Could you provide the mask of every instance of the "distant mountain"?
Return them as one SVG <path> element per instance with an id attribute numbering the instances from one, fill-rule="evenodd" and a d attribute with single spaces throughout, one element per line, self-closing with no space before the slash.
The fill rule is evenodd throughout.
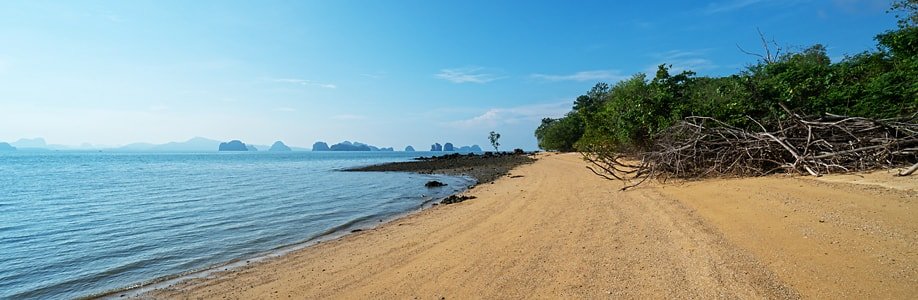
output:
<path id="1" fill-rule="evenodd" d="M 11 151 L 16 151 L 17 149 L 18 148 L 14 147 L 8 143 L 4 142 L 0 142 L 0 152 Z"/>
<path id="2" fill-rule="evenodd" d="M 18 148 L 47 148 L 48 146 L 45 140 L 40 137 L 35 138 L 31 139 L 26 138 L 22 138 L 17 141 L 9 144 Z"/>
<path id="3" fill-rule="evenodd" d="M 405 149 L 404 151 L 407 152 L 415 152 L 415 149 L 410 145 L 408 145 Z"/>
<path id="4" fill-rule="evenodd" d="M 337 144 L 332 145 L 330 148 L 331 151 L 373 151 L 373 149 L 368 145 L 362 143 L 356 142 L 357 143 L 352 143 L 348 141 L 344 141 Z"/>
<path id="5" fill-rule="evenodd" d="M 224 143 L 220 143 L 218 146 L 218 151 L 248 151 L 248 147 L 242 142 L 238 140 L 232 140 L 232 141 Z"/>
<path id="6" fill-rule="evenodd" d="M 112 150 L 117 151 L 139 151 L 162 152 L 211 152 L 218 148 L 221 142 L 201 137 L 195 137 L 183 142 L 171 142 L 164 144 L 138 143 L 129 144 Z"/>
<path id="7" fill-rule="evenodd" d="M 318 141 L 314 143 L 312 147 L 312 151 L 329 151 L 331 150 L 327 144 L 327 143 L 319 141 Z"/>
<path id="8" fill-rule="evenodd" d="M 443 151 L 448 151 L 453 152 L 451 151 L 456 151 L 453 144 L 448 142 L 443 145 Z"/>
<path id="9" fill-rule="evenodd" d="M 333 145 L 329 147 L 325 142 L 318 141 L 313 146 L 312 151 L 394 151 L 394 148 L 390 147 L 384 148 L 380 148 L 375 146 L 357 142 L 344 141 Z"/>
<path id="10" fill-rule="evenodd" d="M 434 143 L 436 144 L 431 145 L 431 150 L 429 151 L 441 151 L 443 150 L 442 146 L 438 143 Z"/>
<path id="11" fill-rule="evenodd" d="M 248 152 L 249 151 L 258 151 L 258 148 L 256 146 L 248 144 L 245 145 L 245 146 Z"/>
<path id="12" fill-rule="evenodd" d="M 275 152 L 288 152 L 293 150 L 281 141 L 276 141 L 268 150 L 268 151 Z"/>

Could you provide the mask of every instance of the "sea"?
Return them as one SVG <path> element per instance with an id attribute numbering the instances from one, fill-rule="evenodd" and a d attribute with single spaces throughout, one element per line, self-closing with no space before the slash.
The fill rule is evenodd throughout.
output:
<path id="1" fill-rule="evenodd" d="M 394 172 L 345 172 L 340 169 L 388 162 L 403 161 L 431 154 L 426 152 L 269 152 L 155 153 L 45 152 L 11 152 L 0 154 L 0 299 L 57 299 L 86 297 L 153 283 L 185 274 L 224 266 L 228 263 L 265 256 L 278 251 L 356 229 L 369 227 L 416 210 L 473 184 L 473 178 Z M 430 180 L 438 180 L 449 184 L 444 188 L 428 189 L 423 184 Z"/>

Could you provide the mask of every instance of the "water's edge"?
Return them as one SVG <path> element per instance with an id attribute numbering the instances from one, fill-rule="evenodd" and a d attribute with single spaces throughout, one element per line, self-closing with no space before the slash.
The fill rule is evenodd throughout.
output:
<path id="1" fill-rule="evenodd" d="M 79 297 L 76 299 L 120 299 L 138 297 L 153 290 L 162 289 L 189 280 L 208 277 L 212 275 L 244 267 L 273 258 L 278 258 L 295 251 L 305 249 L 329 241 L 340 239 L 353 233 L 355 229 L 366 230 L 375 228 L 420 212 L 433 206 L 451 195 L 457 195 L 463 193 L 476 184 L 477 180 L 468 176 L 446 175 L 451 177 L 465 179 L 465 184 L 456 191 L 443 197 L 426 199 L 418 206 L 403 212 L 388 214 L 380 214 L 360 217 L 328 229 L 312 237 L 302 241 L 279 246 L 271 250 L 261 253 L 239 258 L 205 267 L 176 274 L 163 276 L 146 281 L 132 284 L 123 287 Z"/>

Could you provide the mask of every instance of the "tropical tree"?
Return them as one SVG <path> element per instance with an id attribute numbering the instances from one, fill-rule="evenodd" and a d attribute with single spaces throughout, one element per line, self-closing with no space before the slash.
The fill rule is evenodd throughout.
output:
<path id="1" fill-rule="evenodd" d="M 499 151 L 498 148 L 500 145 L 500 143 L 498 141 L 501 136 L 500 134 L 494 131 L 491 131 L 489 135 L 489 140 L 492 146 L 493 148 L 494 146 L 495 151 Z"/>

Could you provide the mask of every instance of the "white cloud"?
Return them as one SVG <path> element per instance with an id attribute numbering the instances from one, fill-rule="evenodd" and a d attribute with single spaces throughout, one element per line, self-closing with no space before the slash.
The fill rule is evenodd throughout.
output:
<path id="1" fill-rule="evenodd" d="M 728 12 L 742 9 L 756 4 L 765 1 L 763 0 L 735 0 L 731 1 L 719 2 L 713 3 L 709 3 L 704 10 L 704 14 L 714 14 Z"/>
<path id="2" fill-rule="evenodd" d="M 373 79 L 381 79 L 385 78 L 386 73 L 384 72 L 375 72 L 373 73 L 364 73 L 358 74 L 361 76 Z"/>
<path id="3" fill-rule="evenodd" d="M 468 119 L 450 122 L 447 124 L 461 128 L 491 128 L 505 124 L 536 123 L 547 117 L 556 118 L 560 117 L 571 110 L 572 101 L 564 101 L 560 102 L 528 105 L 506 108 L 492 108 L 485 111 L 479 115 Z"/>
<path id="4" fill-rule="evenodd" d="M 290 78 L 273 78 L 267 80 L 274 82 L 285 83 L 296 84 L 306 86 L 313 86 L 331 89 L 336 89 L 337 85 L 329 83 L 325 83 L 302 79 Z"/>
<path id="5" fill-rule="evenodd" d="M 790 6 L 811 1 L 813 0 L 733 0 L 728 0 L 719 2 L 709 3 L 706 7 L 702 9 L 702 13 L 708 15 L 723 13 L 727 13 L 748 8 L 754 6 L 761 4 L 761 5 L 780 6 Z M 860 0 L 848 0 L 851 1 L 862 1 Z"/>
<path id="6" fill-rule="evenodd" d="M 529 76 L 536 79 L 550 81 L 602 81 L 617 82 L 628 78 L 631 76 L 623 75 L 619 70 L 592 70 L 588 71 L 582 71 L 571 74 L 563 75 L 533 74 Z"/>
<path id="7" fill-rule="evenodd" d="M 503 78 L 493 74 L 487 73 L 485 69 L 481 67 L 464 67 L 462 68 L 444 69 L 440 70 L 440 73 L 435 74 L 434 77 L 446 80 L 455 83 L 487 83 Z"/>
<path id="8" fill-rule="evenodd" d="M 721 67 L 706 57 L 709 49 L 703 49 L 701 50 L 686 51 L 684 50 L 674 50 L 654 55 L 657 59 L 657 63 L 647 67 L 646 71 L 649 76 L 653 76 L 656 72 L 657 68 L 661 64 L 671 65 L 670 73 L 676 73 L 688 70 L 699 72 L 719 68 Z"/>

